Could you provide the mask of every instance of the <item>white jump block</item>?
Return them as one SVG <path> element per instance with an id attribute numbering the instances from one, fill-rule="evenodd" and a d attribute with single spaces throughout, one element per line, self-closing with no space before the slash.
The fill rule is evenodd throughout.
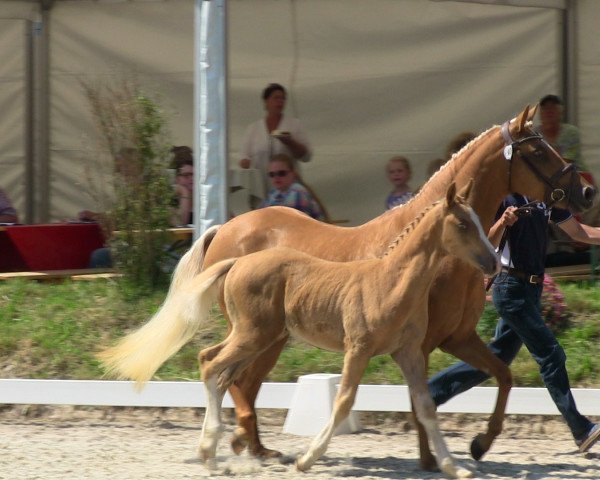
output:
<path id="1" fill-rule="evenodd" d="M 283 428 L 283 432 L 303 436 L 314 436 L 322 430 L 330 419 L 341 374 L 311 374 L 299 377 Z M 356 412 L 351 410 L 349 416 L 335 429 L 335 435 L 357 432 L 362 428 Z"/>

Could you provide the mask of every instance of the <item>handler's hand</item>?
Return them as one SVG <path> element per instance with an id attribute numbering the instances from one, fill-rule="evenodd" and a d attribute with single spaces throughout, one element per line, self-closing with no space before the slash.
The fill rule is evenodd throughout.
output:
<path id="1" fill-rule="evenodd" d="M 517 209 L 517 207 L 511 206 L 509 206 L 504 212 L 501 218 L 501 220 L 502 226 L 507 227 L 511 226 L 518 220 L 518 216 L 515 213 Z"/>

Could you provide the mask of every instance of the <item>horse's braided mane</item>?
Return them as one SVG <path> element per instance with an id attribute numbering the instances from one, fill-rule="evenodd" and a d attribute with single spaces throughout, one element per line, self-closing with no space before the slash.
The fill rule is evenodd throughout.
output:
<path id="1" fill-rule="evenodd" d="M 396 238 L 391 242 L 382 256 L 383 257 L 387 256 L 401 241 L 405 239 L 408 234 L 416 228 L 416 227 L 429 211 L 433 209 L 437 205 L 442 201 L 439 200 L 426 207 L 404 228 Z"/>

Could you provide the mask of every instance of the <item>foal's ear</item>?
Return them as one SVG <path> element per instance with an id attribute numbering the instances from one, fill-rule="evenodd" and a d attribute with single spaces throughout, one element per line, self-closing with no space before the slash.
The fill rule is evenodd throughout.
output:
<path id="1" fill-rule="evenodd" d="M 474 180 L 471 176 L 471 178 L 467 184 L 458 194 L 459 198 L 460 196 L 464 202 L 467 203 L 469 199 L 470 194 L 472 190 L 472 187 L 474 183 Z"/>
<path id="2" fill-rule="evenodd" d="M 456 202 L 456 186 L 454 182 L 452 182 L 449 186 L 446 193 L 446 206 L 449 207 L 453 206 Z"/>
<path id="3" fill-rule="evenodd" d="M 518 132 L 522 132 L 525 126 L 526 122 L 530 120 L 529 115 L 530 108 L 527 104 L 523 111 L 519 114 L 517 118 Z M 535 114 L 535 109 L 533 109 L 533 114 Z"/>

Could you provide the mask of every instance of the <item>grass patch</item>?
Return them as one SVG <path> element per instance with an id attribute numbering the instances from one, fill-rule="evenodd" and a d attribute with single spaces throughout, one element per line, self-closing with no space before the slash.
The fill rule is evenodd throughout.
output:
<path id="1" fill-rule="evenodd" d="M 0 378 L 99 379 L 104 374 L 93 354 L 149 319 L 164 299 L 166 290 L 142 297 L 123 296 L 118 281 L 40 283 L 23 280 L 0 282 Z M 593 286 L 570 283 L 561 286 L 571 315 L 571 326 L 558 335 L 568 357 L 567 365 L 572 385 L 581 387 L 600 386 L 600 293 Z M 343 361 L 343 354 L 321 350 L 291 339 L 266 380 L 293 382 L 301 375 L 311 373 L 340 373 Z M 212 322 L 157 372 L 156 378 L 164 380 L 195 380 L 199 378 L 197 356 L 199 350 L 224 339 L 227 324 L 215 308 Z M 379 356 L 371 359 L 361 383 L 384 384 L 405 383 L 400 370 L 389 356 Z M 538 366 L 524 347 L 511 367 L 515 386 L 542 386 Z M 488 305 L 477 328 L 485 342 L 492 338 L 497 317 L 493 306 Z M 436 349 L 430 357 L 430 372 L 436 372 L 455 362 L 455 358 Z M 491 379 L 487 384 L 495 385 Z"/>

